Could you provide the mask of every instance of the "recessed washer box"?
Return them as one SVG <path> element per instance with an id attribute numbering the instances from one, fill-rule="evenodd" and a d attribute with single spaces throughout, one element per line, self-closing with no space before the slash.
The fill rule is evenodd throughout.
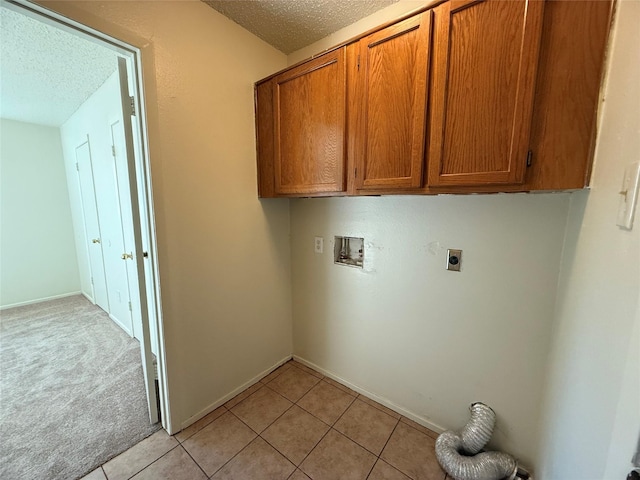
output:
<path id="1" fill-rule="evenodd" d="M 334 263 L 358 268 L 363 268 L 364 256 L 364 238 L 357 237 L 335 236 L 334 249 Z"/>

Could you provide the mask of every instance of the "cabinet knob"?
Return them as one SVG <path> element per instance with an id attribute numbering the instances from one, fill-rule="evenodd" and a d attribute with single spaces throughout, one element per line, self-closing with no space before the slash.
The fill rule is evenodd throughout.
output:
<path id="1" fill-rule="evenodd" d="M 99 238 L 94 238 L 93 240 L 92 238 L 92 243 L 95 244 L 100 244 L 101 242 Z"/>
<path id="2" fill-rule="evenodd" d="M 132 259 L 133 259 L 133 257 L 132 253 L 123 253 L 121 257 L 123 260 Z"/>

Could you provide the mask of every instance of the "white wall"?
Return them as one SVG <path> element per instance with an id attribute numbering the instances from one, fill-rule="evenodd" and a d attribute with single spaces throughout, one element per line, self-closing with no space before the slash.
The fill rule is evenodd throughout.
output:
<path id="1" fill-rule="evenodd" d="M 527 464 L 532 464 L 540 398 L 554 306 L 558 271 L 570 194 L 477 196 L 397 197 L 293 200 L 291 208 L 294 336 L 294 354 L 389 402 L 437 429 L 456 429 L 468 421 L 468 406 L 475 401 L 483 401 L 497 410 L 498 422 L 493 445 L 517 455 Z M 365 268 L 361 270 L 332 264 L 333 235 L 365 237 Z M 447 248 L 463 249 L 462 272 L 450 272 L 445 269 Z M 314 236 L 325 237 L 325 254 L 314 254 Z"/>
<path id="2" fill-rule="evenodd" d="M 258 200 L 256 182 L 253 82 L 286 66 L 286 57 L 200 1 L 176 2 L 53 1 L 43 5 L 142 48 L 143 71 L 147 101 L 151 163 L 157 231 L 172 427 L 178 429 L 193 416 L 199 416 L 226 396 L 292 352 L 289 226 L 288 200 Z"/>
<path id="3" fill-rule="evenodd" d="M 50 127 L 2 119 L 0 130 L 0 194 L 1 202 L 0 281 L 0 307 L 7 307 L 80 292 L 80 285 L 78 267 L 75 254 L 75 246 L 60 138 L 59 128 Z"/>
<path id="4" fill-rule="evenodd" d="M 638 308 L 632 333 L 630 339 L 627 357 L 625 365 L 616 413 L 609 449 L 605 471 L 603 478 L 624 478 L 630 470 L 630 460 L 640 446 L 640 308 Z M 640 453 L 636 462 L 640 461 Z"/>
<path id="5" fill-rule="evenodd" d="M 640 433 L 638 381 L 640 365 L 637 361 L 640 338 L 637 330 L 640 290 L 640 218 L 636 211 L 635 226 L 631 232 L 616 227 L 616 215 L 624 168 L 628 163 L 640 161 L 640 104 L 638 100 L 638 86 L 640 82 L 640 1 L 624 1 L 618 3 L 609 61 L 591 193 L 572 196 L 568 230 L 563 259 L 553 347 L 550 358 L 549 381 L 546 395 L 543 434 L 540 439 L 541 457 L 538 476 L 546 480 L 601 479 L 624 478 L 630 469 L 630 460 Z M 636 384 L 623 382 L 626 374 Z"/>

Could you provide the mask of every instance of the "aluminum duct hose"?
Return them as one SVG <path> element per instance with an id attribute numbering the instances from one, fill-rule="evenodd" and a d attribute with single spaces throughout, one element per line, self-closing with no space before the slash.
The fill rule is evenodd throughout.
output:
<path id="1" fill-rule="evenodd" d="M 511 456 L 501 452 L 488 452 L 478 453 L 484 447 L 491 437 L 495 423 L 495 414 L 492 409 L 481 403 L 475 403 L 470 406 L 471 419 L 463 428 L 459 434 L 451 431 L 445 432 L 438 437 L 435 448 L 438 461 L 445 471 L 456 480 L 500 480 L 505 478 L 514 479 L 518 470 L 517 461 Z"/>
<path id="2" fill-rule="evenodd" d="M 496 419 L 495 412 L 489 407 L 482 403 L 478 402 L 472 404 L 469 408 L 471 412 L 471 418 L 468 423 L 464 426 L 460 432 L 460 436 L 462 440 L 462 446 L 466 454 L 474 455 L 481 451 L 491 438 L 495 424 Z"/>

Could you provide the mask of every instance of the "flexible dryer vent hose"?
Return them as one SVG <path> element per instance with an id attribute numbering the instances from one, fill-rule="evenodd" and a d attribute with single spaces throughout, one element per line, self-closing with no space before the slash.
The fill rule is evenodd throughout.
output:
<path id="1" fill-rule="evenodd" d="M 439 436 L 436 442 L 436 455 L 440 464 L 447 473 L 456 480 L 489 480 L 514 479 L 518 470 L 517 462 L 512 456 L 501 452 L 485 452 L 479 453 L 489 440 L 492 434 L 495 423 L 495 412 L 489 407 L 479 402 L 470 405 L 471 419 L 458 434 L 451 431 L 446 431 Z"/>

